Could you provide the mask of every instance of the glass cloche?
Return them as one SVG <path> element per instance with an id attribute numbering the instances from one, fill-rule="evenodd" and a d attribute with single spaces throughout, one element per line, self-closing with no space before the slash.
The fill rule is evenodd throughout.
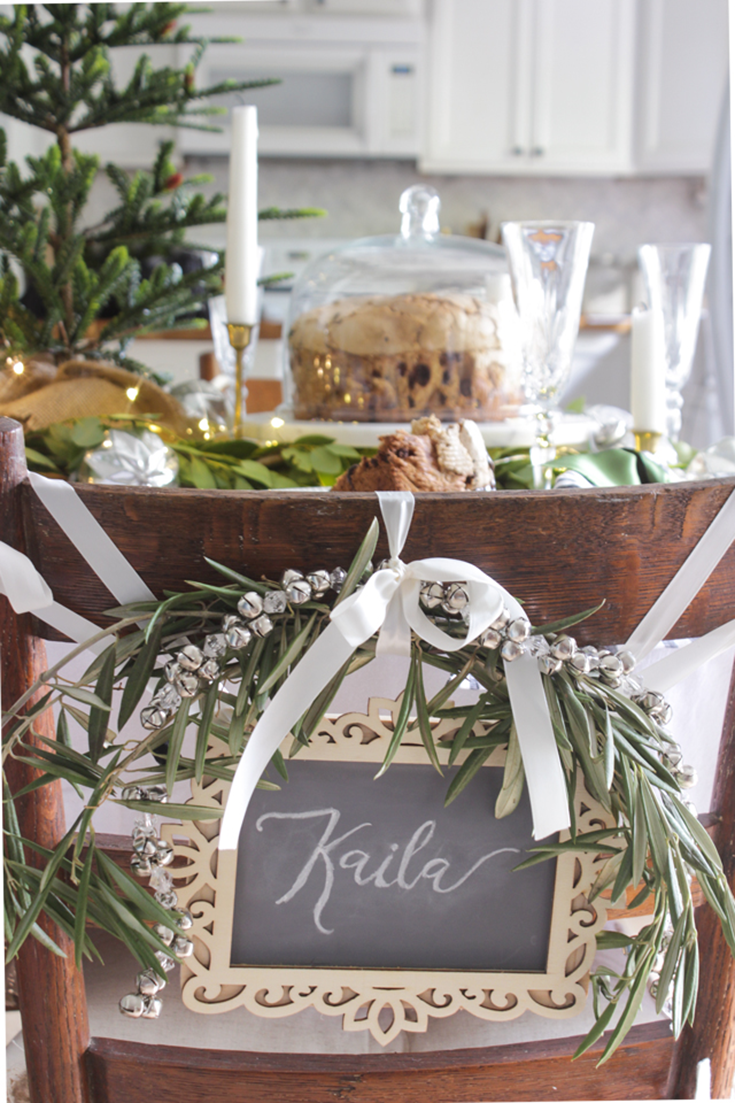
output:
<path id="1" fill-rule="evenodd" d="M 312 261 L 294 285 L 289 312 L 287 349 L 291 402 L 295 418 L 399 423 L 432 414 L 443 420 L 500 420 L 515 413 L 522 402 L 519 324 L 513 301 L 505 254 L 501 247 L 475 239 L 439 233 L 439 197 L 433 188 L 421 185 L 408 188 L 400 198 L 401 234 L 361 239 Z"/>

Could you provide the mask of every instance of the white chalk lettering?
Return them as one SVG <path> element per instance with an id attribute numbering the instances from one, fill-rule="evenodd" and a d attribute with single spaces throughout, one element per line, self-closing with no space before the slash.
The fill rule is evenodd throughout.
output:
<path id="1" fill-rule="evenodd" d="M 290 820 L 303 820 L 327 817 L 327 823 L 319 840 L 291 886 L 276 902 L 277 906 L 290 901 L 306 886 L 319 862 L 323 863 L 324 884 L 313 910 L 313 917 L 316 928 L 325 935 L 334 933 L 333 929 L 326 928 L 322 921 L 322 914 L 330 898 L 335 880 L 335 867 L 352 872 L 354 882 L 360 887 L 371 886 L 380 889 L 396 887 L 404 891 L 412 891 L 422 880 L 430 882 L 432 891 L 441 894 L 453 893 L 469 880 L 484 863 L 504 853 L 520 854 L 519 848 L 503 847 L 483 855 L 463 874 L 451 884 L 443 885 L 443 879 L 452 866 L 447 858 L 430 858 L 413 876 L 409 875 L 409 864 L 429 845 L 436 831 L 436 821 L 426 820 L 413 834 L 405 846 L 394 878 L 386 880 L 386 874 L 400 848 L 398 843 L 389 843 L 389 853 L 371 874 L 364 872 L 373 859 L 369 851 L 360 849 L 349 849 L 339 857 L 334 852 L 350 837 L 373 826 L 370 822 L 361 823 L 339 836 L 332 838 L 342 815 L 335 807 L 298 813 L 271 812 L 261 815 L 256 822 L 256 830 L 263 831 L 263 823 L 269 819 Z"/>

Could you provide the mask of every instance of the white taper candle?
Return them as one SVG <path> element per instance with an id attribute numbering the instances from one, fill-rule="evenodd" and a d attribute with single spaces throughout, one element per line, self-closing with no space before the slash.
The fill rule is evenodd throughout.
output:
<path id="1" fill-rule="evenodd" d="M 666 369 L 664 345 L 663 320 L 660 312 L 635 307 L 632 312 L 631 345 L 631 411 L 635 430 L 651 433 L 664 433 L 666 429 Z"/>
<path id="2" fill-rule="evenodd" d="M 257 285 L 259 262 L 257 231 L 257 108 L 253 106 L 236 106 L 231 111 L 231 145 L 225 269 L 225 294 L 228 323 L 254 326 L 257 322 Z"/>

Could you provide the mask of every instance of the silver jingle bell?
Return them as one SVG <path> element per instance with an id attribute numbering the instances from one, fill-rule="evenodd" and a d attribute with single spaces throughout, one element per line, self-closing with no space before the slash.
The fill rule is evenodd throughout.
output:
<path id="1" fill-rule="evenodd" d="M 528 639 L 530 632 L 530 623 L 524 618 L 519 618 L 509 623 L 506 630 L 507 638 L 511 641 L 517 643 L 521 643 Z"/>
<path id="2" fill-rule="evenodd" d="M 524 648 L 519 644 L 512 640 L 506 640 L 503 644 L 501 650 L 501 657 L 506 661 L 513 661 L 521 657 L 524 653 Z"/>
<path id="3" fill-rule="evenodd" d="M 176 892 L 170 889 L 157 892 L 154 895 L 156 900 L 163 907 L 167 909 L 173 909 L 178 903 L 178 896 Z"/>
<path id="4" fill-rule="evenodd" d="M 502 631 L 509 622 L 511 618 L 507 608 L 503 607 L 502 609 L 490 626 L 498 631 Z"/>
<path id="5" fill-rule="evenodd" d="M 228 646 L 234 650 L 241 650 L 248 646 L 252 638 L 252 634 L 251 629 L 240 622 L 231 625 L 227 630 L 225 634 Z"/>
<path id="6" fill-rule="evenodd" d="M 285 589 L 294 582 L 298 580 L 304 580 L 304 575 L 302 571 L 288 567 L 283 573 L 281 577 L 281 586 Z"/>
<path id="7" fill-rule="evenodd" d="M 122 1014 L 128 1017 L 134 1018 L 138 1018 L 142 1016 L 145 1008 L 145 997 L 139 993 L 130 993 L 122 998 L 119 1002 L 119 1009 Z"/>
<path id="8" fill-rule="evenodd" d="M 548 676 L 558 673 L 562 667 L 562 660 L 554 657 L 552 653 L 538 656 L 538 666 L 541 673 Z"/>
<path id="9" fill-rule="evenodd" d="M 193 925 L 193 917 L 191 913 L 188 909 L 180 908 L 172 908 L 172 919 L 176 924 L 180 931 L 187 931 L 191 929 Z"/>
<path id="10" fill-rule="evenodd" d="M 263 614 L 251 622 L 251 627 L 256 636 L 263 637 L 273 630 L 273 623 L 267 615 Z"/>
<path id="11" fill-rule="evenodd" d="M 121 799 L 125 801 L 132 801 L 141 799 L 140 795 L 141 791 L 137 785 L 129 785 L 124 787 L 121 792 Z"/>
<path id="12" fill-rule="evenodd" d="M 606 654 L 600 659 L 599 668 L 602 674 L 607 677 L 619 678 L 623 673 L 623 664 L 616 655 Z"/>
<path id="13" fill-rule="evenodd" d="M 239 617 L 234 614 L 226 614 L 222 620 L 222 629 L 223 633 L 226 633 L 228 629 L 234 626 L 238 626 L 242 623 Z"/>
<path id="14" fill-rule="evenodd" d="M 444 601 L 444 587 L 439 583 L 433 583 L 428 583 L 421 588 L 421 597 L 427 608 L 434 609 L 442 605 Z"/>
<path id="15" fill-rule="evenodd" d="M 170 972 L 177 967 L 178 962 L 167 953 L 163 951 L 154 951 L 154 955 L 166 972 Z"/>
<path id="16" fill-rule="evenodd" d="M 181 696 L 173 685 L 167 684 L 162 687 L 156 693 L 152 699 L 151 704 L 155 705 L 168 711 L 173 711 L 179 707 L 181 703 Z"/>
<path id="17" fill-rule="evenodd" d="M 555 640 L 551 646 L 551 655 L 555 658 L 564 661 L 569 661 L 573 658 L 577 651 L 577 645 L 575 640 L 570 637 L 562 636 Z"/>
<path id="18" fill-rule="evenodd" d="M 442 603 L 443 609 L 449 613 L 461 613 L 469 604 L 469 595 L 463 584 L 459 583 L 452 583 L 447 586 L 444 592 L 444 599 Z"/>
<path id="19" fill-rule="evenodd" d="M 286 611 L 288 600 L 283 590 L 271 590 L 264 596 L 263 605 L 263 609 L 266 614 L 280 614 Z"/>
<path id="20" fill-rule="evenodd" d="M 173 846 L 163 839 L 156 839 L 156 855 L 155 859 L 157 864 L 161 866 L 167 866 L 173 862 L 174 856 Z"/>
<path id="21" fill-rule="evenodd" d="M 176 654 L 176 660 L 183 669 L 192 672 L 198 670 L 204 661 L 204 656 L 202 650 L 195 645 L 189 644 Z"/>
<path id="22" fill-rule="evenodd" d="M 165 945 L 170 946 L 174 940 L 175 935 L 175 931 L 161 923 L 157 923 L 153 928 L 154 932 L 157 936 Z"/>
<path id="23" fill-rule="evenodd" d="M 199 690 L 199 679 L 197 673 L 186 671 L 182 671 L 175 684 L 175 688 L 182 697 L 189 698 L 196 696 Z"/>
<path id="24" fill-rule="evenodd" d="M 130 863 L 131 872 L 136 876 L 141 877 L 149 876 L 153 868 L 149 858 L 134 854 Z"/>
<path id="25" fill-rule="evenodd" d="M 625 674 L 631 674 L 636 665 L 636 659 L 632 652 L 623 649 L 617 652 L 617 657 L 621 663 Z"/>
<path id="26" fill-rule="evenodd" d="M 592 669 L 592 659 L 590 655 L 579 649 L 569 661 L 571 667 L 580 673 L 585 674 L 589 674 Z"/>
<path id="27" fill-rule="evenodd" d="M 136 983 L 139 991 L 143 996 L 154 996 L 165 987 L 166 981 L 151 969 L 149 969 L 137 975 Z"/>
<path id="28" fill-rule="evenodd" d="M 294 579 L 290 584 L 285 586 L 285 593 L 289 602 L 294 605 L 299 605 L 311 600 L 312 596 L 311 586 L 305 578 Z"/>
<path id="29" fill-rule="evenodd" d="M 216 659 L 207 659 L 202 665 L 197 672 L 198 677 L 208 682 L 214 681 L 218 676 L 220 672 L 220 668 Z"/>
<path id="30" fill-rule="evenodd" d="M 139 716 L 142 727 L 148 730 L 155 730 L 163 727 L 171 715 L 170 711 L 164 709 L 154 704 L 142 708 Z M 137 799 L 135 798 L 124 798 L 127 799 Z"/>
<path id="31" fill-rule="evenodd" d="M 698 784 L 698 776 L 696 771 L 692 765 L 686 764 L 681 764 L 672 772 L 681 789 L 687 789 L 692 788 Z"/>
<path id="32" fill-rule="evenodd" d="M 153 997 L 145 997 L 144 1002 L 144 1007 L 142 1013 L 142 1018 L 155 1019 L 160 1016 L 162 1009 L 162 1001 Z"/>
<path id="33" fill-rule="evenodd" d="M 312 589 L 314 597 L 322 597 L 330 587 L 330 578 L 329 573 L 325 570 L 318 570 L 307 574 L 306 579 Z"/>
<path id="34" fill-rule="evenodd" d="M 494 629 L 490 628 L 481 634 L 479 641 L 481 646 L 494 650 L 501 646 L 502 642 L 502 637 L 499 632 Z"/>
<path id="35" fill-rule="evenodd" d="M 331 589 L 338 594 L 341 590 L 347 577 L 347 571 L 340 567 L 338 567 L 331 571 L 329 576 Z"/>
<path id="36" fill-rule="evenodd" d="M 227 644 L 226 639 L 223 633 L 213 633 L 206 636 L 203 643 L 202 651 L 206 659 L 218 659 L 223 657 L 227 648 Z"/>
<path id="37" fill-rule="evenodd" d="M 246 619 L 252 619 L 260 615 L 263 610 L 263 599 L 261 595 L 253 590 L 244 594 L 239 600 L 237 604 L 237 609 L 239 614 Z"/>
<path id="38" fill-rule="evenodd" d="M 171 948 L 178 959 L 185 959 L 191 956 L 194 950 L 194 943 L 188 938 L 182 936 L 177 936 L 174 940 Z"/>
<path id="39" fill-rule="evenodd" d="M 153 802 L 168 803 L 168 791 L 165 785 L 156 785 L 148 787 L 145 791 L 145 799 Z"/>
<path id="40" fill-rule="evenodd" d="M 180 675 L 183 673 L 183 669 L 176 660 L 172 660 L 165 665 L 164 672 L 167 682 L 171 683 L 175 683 Z"/>
<path id="41" fill-rule="evenodd" d="M 145 834 L 141 834 L 133 837 L 132 846 L 134 853 L 140 857 L 149 858 L 154 857 L 157 852 L 156 840 L 155 835 Z"/>

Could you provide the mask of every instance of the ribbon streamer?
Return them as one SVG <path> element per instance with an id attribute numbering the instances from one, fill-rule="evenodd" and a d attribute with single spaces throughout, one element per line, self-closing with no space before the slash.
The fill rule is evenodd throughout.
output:
<path id="1" fill-rule="evenodd" d="M 377 653 L 410 655 L 411 630 L 428 643 L 447 652 L 459 650 L 491 626 L 505 605 L 513 619 L 524 616 L 520 605 L 504 588 L 476 567 L 461 560 L 434 558 L 405 563 L 399 559 L 410 525 L 414 507 L 413 495 L 407 492 L 377 492 L 386 528 L 391 556 L 387 566 L 373 573 L 365 585 L 334 608 L 329 626 L 306 653 L 266 709 L 252 733 L 233 780 L 221 825 L 219 849 L 236 850 L 247 808 L 261 775 L 282 740 L 308 707 L 359 646 L 378 631 Z M 570 826 L 565 783 L 537 661 L 528 655 L 505 665 L 509 692 L 528 784 L 536 840 Z M 470 617 L 465 639 L 452 638 L 426 617 L 419 607 L 421 582 L 452 582 L 464 582 L 468 588 Z"/>

